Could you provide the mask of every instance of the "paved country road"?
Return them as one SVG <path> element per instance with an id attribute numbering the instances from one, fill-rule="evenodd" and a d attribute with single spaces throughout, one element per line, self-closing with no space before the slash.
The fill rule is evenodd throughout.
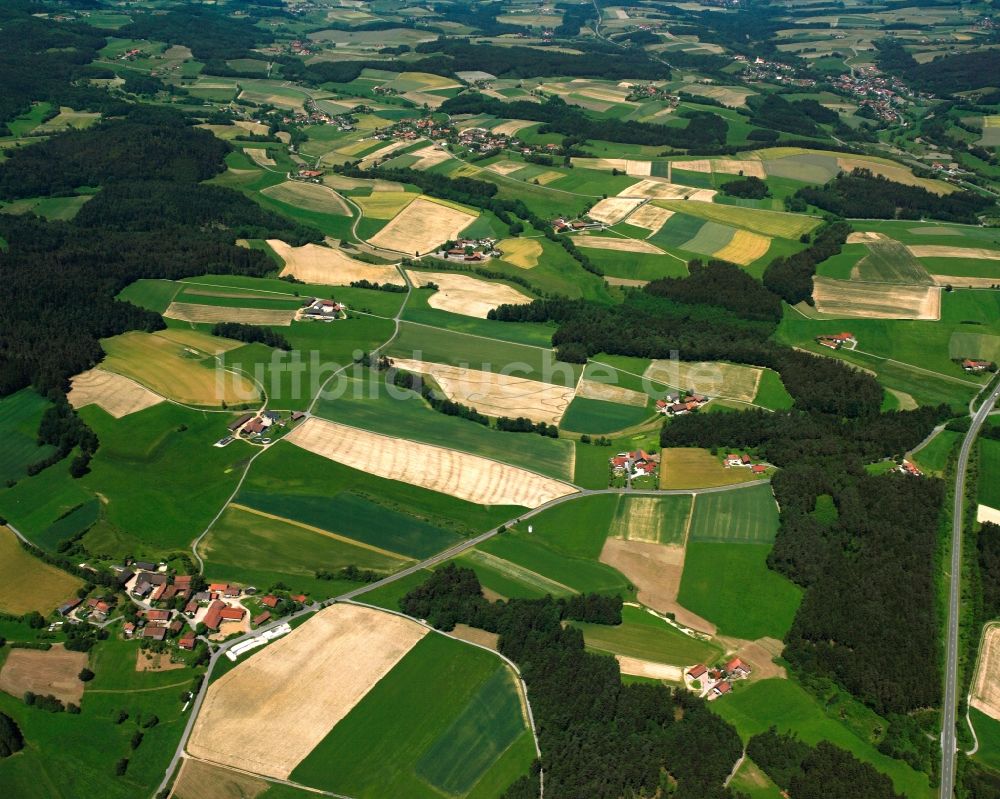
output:
<path id="1" fill-rule="evenodd" d="M 939 799 L 952 799 L 954 792 L 956 754 L 957 750 L 956 727 L 958 684 L 959 610 L 961 583 L 962 537 L 963 512 L 965 499 L 965 479 L 968 462 L 972 447 L 982 426 L 1000 395 L 999 384 L 984 401 L 975 415 L 962 443 L 957 466 L 954 497 L 946 651 L 945 693 L 944 698 L 941 743 L 942 749 Z"/>
<path id="2" fill-rule="evenodd" d="M 743 483 L 700 489 L 654 490 L 637 490 L 622 488 L 596 489 L 583 489 L 555 499 L 508 520 L 505 524 L 463 541 L 433 556 L 374 583 L 367 584 L 333 598 L 330 602 L 351 600 L 365 593 L 397 581 L 412 574 L 439 564 L 499 534 L 500 529 L 530 518 L 552 507 L 587 496 L 606 494 L 623 494 L 639 496 L 658 496 L 711 494 L 743 489 L 769 483 L 769 480 L 756 480 Z M 213 652 L 199 690 L 192 702 L 191 710 L 175 752 L 157 789 L 157 793 L 167 787 L 179 762 L 184 756 L 184 749 L 204 700 L 215 664 L 226 651 L 237 644 L 254 637 L 264 631 L 318 610 L 328 603 L 314 603 L 296 613 L 233 639 L 228 640 Z"/>

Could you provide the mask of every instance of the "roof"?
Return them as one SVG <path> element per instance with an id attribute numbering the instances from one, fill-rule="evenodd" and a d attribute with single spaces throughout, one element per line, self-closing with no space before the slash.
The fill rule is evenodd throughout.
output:
<path id="1" fill-rule="evenodd" d="M 174 580 L 174 584 L 179 588 L 190 586 L 192 579 L 192 575 L 177 575 Z"/>
<path id="2" fill-rule="evenodd" d="M 208 591 L 223 591 L 228 587 L 229 583 L 210 583 Z"/>
<path id="3" fill-rule="evenodd" d="M 736 669 L 747 669 L 746 665 L 740 658 L 736 657 L 726 663 L 725 667 L 726 671 L 732 671 Z"/>
<path id="4" fill-rule="evenodd" d="M 208 611 L 203 619 L 203 623 L 210 629 L 217 630 L 221 621 L 221 616 L 222 610 L 226 607 L 224 603 L 216 599 L 209 607 Z"/>
<path id="5" fill-rule="evenodd" d="M 226 620 L 233 620 L 237 621 L 242 620 L 246 612 L 243 608 L 226 607 L 221 610 L 221 619 Z"/>
<path id="6" fill-rule="evenodd" d="M 272 595 L 267 595 L 261 599 L 261 603 L 267 607 L 274 608 L 278 604 L 279 600 L 276 596 Z"/>
<path id="7" fill-rule="evenodd" d="M 727 460 L 740 460 L 740 455 L 738 454 L 732 453 L 728 453 L 726 457 Z"/>
<path id="8" fill-rule="evenodd" d="M 147 626 L 143 631 L 143 638 L 151 638 L 157 640 L 162 640 L 166 637 L 167 631 L 167 627 L 157 626 Z"/>
<path id="9" fill-rule="evenodd" d="M 717 682 L 713 687 L 714 690 L 718 691 L 718 693 L 723 694 L 727 693 L 732 691 L 732 685 L 727 682 Z"/>
<path id="10" fill-rule="evenodd" d="M 242 415 L 228 425 L 228 429 L 234 430 L 240 427 L 244 424 L 249 421 L 253 418 L 253 414 L 247 414 Z"/>
<path id="11" fill-rule="evenodd" d="M 702 676 L 707 672 L 707 668 L 702 664 L 698 664 L 693 667 L 687 672 L 688 676 L 696 679 Z"/>
<path id="12" fill-rule="evenodd" d="M 762 464 L 754 464 L 751 469 L 753 473 L 761 474 L 766 471 L 766 467 Z"/>
<path id="13" fill-rule="evenodd" d="M 307 599 L 306 595 L 302 594 L 298 594 L 294 595 L 291 595 L 291 599 L 297 602 L 304 603 Z"/>
<path id="14" fill-rule="evenodd" d="M 269 611 L 265 611 L 258 615 L 259 616 L 254 617 L 252 621 L 254 625 L 259 625 L 271 619 L 271 615 Z"/>
<path id="15" fill-rule="evenodd" d="M 171 614 L 169 610 L 150 609 L 145 611 L 145 617 L 151 621 L 164 621 L 169 620 Z"/>

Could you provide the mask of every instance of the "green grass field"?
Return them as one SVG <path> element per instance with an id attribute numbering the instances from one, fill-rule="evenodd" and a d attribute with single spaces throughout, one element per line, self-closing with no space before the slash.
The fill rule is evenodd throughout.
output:
<path id="1" fill-rule="evenodd" d="M 723 655 L 722 649 L 715 644 L 690 637 L 643 609 L 627 605 L 622 612 L 622 624 L 614 626 L 576 622 L 572 624 L 583 631 L 586 646 L 591 649 L 610 654 L 616 654 L 680 666 L 689 666 L 695 663 L 712 663 Z"/>
<path id="2" fill-rule="evenodd" d="M 324 598 L 346 590 L 346 583 L 315 579 L 318 567 L 331 572 L 349 565 L 385 573 L 393 572 L 410 562 L 351 544 L 289 522 L 265 517 L 237 508 L 229 507 L 199 546 L 199 552 L 205 561 L 205 573 L 211 581 L 227 580 L 243 584 L 251 584 L 263 589 L 279 581 L 284 583 L 292 590 L 311 594 L 313 598 Z"/>
<path id="3" fill-rule="evenodd" d="M 359 370 L 362 379 L 355 381 L 345 379 L 330 388 L 340 397 L 320 401 L 315 408 L 317 415 L 349 425 L 393 436 L 402 435 L 409 439 L 496 459 L 560 479 L 571 480 L 573 475 L 574 448 L 572 441 L 551 439 L 534 434 L 502 432 L 458 417 L 445 415 L 432 409 L 414 392 L 394 389 L 392 397 L 383 385 L 376 385 L 368 380 L 379 380 L 379 375 Z"/>
<path id="4" fill-rule="evenodd" d="M 118 294 L 117 299 L 129 302 L 133 304 L 162 314 L 181 288 L 181 284 L 170 280 L 148 279 L 142 279 L 133 283 L 124 289 Z"/>
<path id="5" fill-rule="evenodd" d="M 978 502 L 1000 510 L 1000 441 L 979 438 L 980 464 L 980 477 L 978 483 Z M 961 433 L 953 433 L 956 439 L 960 437 Z"/>
<path id="6" fill-rule="evenodd" d="M 969 713 L 979 744 L 979 748 L 974 757 L 975 760 L 994 770 L 1000 770 L 1000 722 L 983 713 L 975 708 L 970 708 Z"/>
<path id="7" fill-rule="evenodd" d="M 773 543 L 778 527 L 778 509 L 769 485 L 763 484 L 741 490 L 699 495 L 695 502 L 689 537 L 691 541 L 704 541 L 762 543 Z"/>
<path id="8" fill-rule="evenodd" d="M 942 430 L 924 447 L 915 453 L 913 460 L 924 471 L 933 475 L 942 475 L 946 466 L 949 458 L 962 438 L 962 434 L 956 431 Z M 982 489 L 982 480 L 979 485 Z"/>
<path id="9" fill-rule="evenodd" d="M 535 754 L 530 734 L 525 728 L 517 695 L 506 666 L 492 654 L 433 632 L 423 639 L 383 678 L 293 771 L 291 778 L 297 782 L 357 797 L 407 796 L 416 799 L 439 799 L 443 791 L 452 796 L 485 796 L 501 794 L 513 780 L 525 773 Z"/>
<path id="10" fill-rule="evenodd" d="M 421 521 L 444 534 L 450 539 L 490 529 L 515 515 L 520 509 L 508 507 L 484 507 L 437 492 L 381 478 L 339 464 L 290 444 L 280 442 L 255 462 L 241 490 L 241 498 L 250 495 L 276 495 L 275 488 L 281 486 L 278 494 L 284 498 L 278 506 L 278 515 L 291 519 L 296 511 L 301 512 L 307 502 L 315 503 L 312 507 L 319 507 L 336 496 L 351 495 L 344 507 L 363 509 L 376 526 L 364 533 L 377 540 L 408 537 L 407 530 L 382 529 L 382 523 L 416 525 Z M 351 520 L 330 516 L 328 520 L 336 523 L 339 533 Z M 373 507 L 365 507 L 361 500 L 368 500 Z M 411 518 L 401 519 L 399 513 Z"/>
<path id="11" fill-rule="evenodd" d="M 0 399 L 0 440 L 3 444 L 0 448 L 0 485 L 26 476 L 28 467 L 55 452 L 55 446 L 47 445 L 39 446 L 37 442 L 38 427 L 45 410 L 51 405 L 46 399 L 34 391 L 26 388 Z"/>
<path id="12" fill-rule="evenodd" d="M 658 497 L 645 497 L 621 495 L 615 509 L 615 513 L 609 529 L 609 535 L 627 540 L 636 540 L 652 542 L 668 545 L 683 545 L 689 517 L 691 513 L 692 497 L 687 495 L 674 495 Z"/>
<path id="13" fill-rule="evenodd" d="M 765 561 L 772 545 L 757 543 L 724 543 L 689 541 L 678 598 L 681 605 L 716 624 L 721 634 L 751 639 L 767 636 L 782 639 L 790 627 L 802 595 L 801 589 L 779 574 L 768 569 Z"/>
<path id="14" fill-rule="evenodd" d="M 181 693 L 192 687 L 196 672 L 189 668 L 157 673 L 134 671 L 137 644 L 110 639 L 99 643 L 91 653 L 90 666 L 97 676 L 85 691 L 80 715 L 46 713 L 27 706 L 19 699 L 0 692 L 0 711 L 14 718 L 28 744 L 23 752 L 0 761 L 0 782 L 6 794 L 23 799 L 75 799 L 82 796 L 123 799 L 153 794 L 177 745 L 187 716 L 181 714 Z M 160 722 L 154 727 L 145 730 L 140 748 L 132 750 L 129 741 L 142 719 L 156 714 Z M 126 775 L 115 777 L 114 762 L 123 757 L 130 759 Z M 122 724 L 115 724 L 112 717 L 124 709 L 130 717 Z"/>
<path id="15" fill-rule="evenodd" d="M 708 221 L 739 227 L 765 235 L 789 239 L 793 239 L 809 232 L 820 224 L 820 220 L 806 215 L 756 209 L 712 203 L 694 202 L 675 200 L 654 200 L 653 204 L 675 212 L 679 212 Z"/>
<path id="16" fill-rule="evenodd" d="M 22 546 L 14 534 L 7 527 L 0 527 L 0 611 L 19 615 L 35 610 L 47 615 L 63 602 L 75 596 L 75 591 L 84 584 L 81 580 L 29 554 Z"/>
<path id="17" fill-rule="evenodd" d="M 387 354 L 408 358 L 418 357 L 423 360 L 488 371 L 499 371 L 517 364 L 519 376 L 565 386 L 575 385 L 582 367 L 578 364 L 570 364 L 556 361 L 553 350 L 526 346 L 409 323 L 401 323 L 399 335 L 393 342 Z"/>
<path id="18" fill-rule="evenodd" d="M 729 785 L 733 790 L 746 795 L 751 799 L 783 799 L 782 791 L 752 760 L 745 759 L 733 778 Z"/>
<path id="19" fill-rule="evenodd" d="M 426 557 L 450 546 L 460 540 L 458 535 L 398 509 L 381 505 L 378 496 L 370 494 L 357 494 L 347 490 L 338 491 L 332 488 L 326 496 L 305 495 L 272 491 L 244 490 L 237 496 L 237 502 L 252 508 L 334 533 L 400 556 L 389 560 Z M 389 565 L 384 561 L 382 569 Z"/>
<path id="20" fill-rule="evenodd" d="M 784 386 L 779 375 L 770 369 L 765 369 L 762 373 L 754 400 L 754 404 L 773 410 L 783 410 L 790 409 L 793 404 L 793 399 Z"/>
<path id="21" fill-rule="evenodd" d="M 893 240 L 870 242 L 867 246 L 868 253 L 857 262 L 858 279 L 877 282 L 898 283 L 912 285 L 924 284 L 929 285 L 933 282 L 921 262 L 913 256 L 904 244 Z"/>
<path id="22" fill-rule="evenodd" d="M 561 428 L 571 432 L 597 434 L 609 434 L 640 424 L 652 418 L 654 414 L 649 408 L 604 401 L 581 397 L 575 397 L 565 412 L 560 423 Z"/>
<path id="23" fill-rule="evenodd" d="M 861 760 L 869 763 L 892 779 L 895 789 L 910 799 L 929 799 L 933 795 L 926 776 L 916 771 L 904 763 L 881 754 L 873 745 L 859 738 L 845 726 L 826 715 L 816 700 L 792 680 L 771 679 L 747 684 L 738 683 L 734 692 L 723 701 L 710 703 L 711 709 L 734 725 L 744 741 L 774 725 L 782 732 L 792 731 L 804 742 L 814 745 L 824 739 L 849 751 Z"/>

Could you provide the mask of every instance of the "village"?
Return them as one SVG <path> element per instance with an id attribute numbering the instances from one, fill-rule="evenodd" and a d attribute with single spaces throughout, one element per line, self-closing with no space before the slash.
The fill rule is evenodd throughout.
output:
<path id="1" fill-rule="evenodd" d="M 480 263 L 495 258 L 500 258 L 504 254 L 496 248 L 497 240 L 493 238 L 469 239 L 462 238 L 452 241 L 445 242 L 439 250 L 431 253 L 433 257 L 454 261 L 461 261 L 467 263 Z"/>
<path id="2" fill-rule="evenodd" d="M 171 668 L 170 663 L 185 663 L 190 659 L 183 654 L 194 652 L 201 643 L 202 658 L 206 658 L 212 644 L 220 643 L 233 636 L 244 635 L 298 611 L 310 603 L 309 597 L 276 588 L 264 594 L 252 585 L 243 586 L 227 582 L 206 583 L 200 575 L 178 574 L 164 562 L 157 563 L 129 558 L 124 563 L 111 567 L 117 581 L 116 590 L 96 588 L 93 596 L 73 598 L 60 605 L 56 611 L 62 621 L 52 623 L 50 629 L 55 630 L 67 624 L 89 624 L 103 628 L 118 620 L 122 622 L 119 635 L 123 640 L 137 640 L 148 655 L 159 655 L 159 668 Z M 234 661 L 240 654 L 292 630 L 286 624 L 273 627 L 229 650 L 226 654 Z"/>
<path id="3" fill-rule="evenodd" d="M 832 84 L 836 90 L 859 99 L 859 107 L 866 109 L 876 119 L 892 124 L 904 121 L 899 109 L 906 106 L 913 96 L 912 91 L 896 77 L 883 75 L 874 65 L 859 65 L 852 73 L 845 73 L 833 79 Z"/>

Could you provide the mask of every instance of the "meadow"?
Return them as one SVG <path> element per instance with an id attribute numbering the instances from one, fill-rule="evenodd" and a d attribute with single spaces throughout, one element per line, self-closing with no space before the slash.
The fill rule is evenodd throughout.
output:
<path id="1" fill-rule="evenodd" d="M 774 725 L 782 732 L 792 731 L 804 742 L 813 745 L 824 739 L 849 751 L 861 760 L 869 763 L 892 779 L 895 789 L 910 799 L 929 799 L 933 794 L 926 776 L 902 762 L 883 755 L 872 744 L 861 739 L 845 726 L 827 715 L 815 699 L 792 680 L 771 679 L 747 684 L 738 683 L 734 692 L 723 701 L 710 703 L 712 710 L 734 725 L 744 741 Z"/>
<path id="2" fill-rule="evenodd" d="M 751 799 L 782 799 L 783 795 L 781 789 L 751 760 L 745 759 L 731 781 L 730 786 L 733 790 L 741 792 Z"/>
<path id="3" fill-rule="evenodd" d="M 205 573 L 211 581 L 230 581 L 263 589 L 278 582 L 284 583 L 290 590 L 308 594 L 317 599 L 334 595 L 355 586 L 344 581 L 319 580 L 315 576 L 318 568 L 332 572 L 349 565 L 385 573 L 393 572 L 410 561 L 401 558 L 389 556 L 284 520 L 269 518 L 230 506 L 199 545 L 199 553 L 205 561 Z"/>
<path id="4" fill-rule="evenodd" d="M 713 487 L 754 481 L 749 469 L 739 468 L 727 468 L 723 465 L 721 457 L 714 456 L 708 450 L 695 448 L 666 448 L 661 453 L 660 480 L 660 489 L 684 489 Z"/>
<path id="5" fill-rule="evenodd" d="M 596 434 L 600 435 L 614 433 L 640 424 L 652 418 L 654 413 L 647 408 L 581 397 L 575 397 L 566 411 L 560 423 L 561 428 L 571 432 Z"/>
<path id="6" fill-rule="evenodd" d="M 728 543 L 688 541 L 678 600 L 682 606 L 714 623 L 721 634 L 748 639 L 767 637 L 782 639 L 790 627 L 802 596 L 802 589 L 768 568 L 766 561 L 772 545 L 760 543 Z"/>
<path id="7" fill-rule="evenodd" d="M 519 509 L 480 506 L 437 492 L 377 477 L 360 470 L 349 468 L 290 444 L 280 442 L 255 462 L 241 489 L 241 497 L 254 492 L 262 495 L 274 493 L 275 485 L 281 485 L 281 494 L 286 497 L 277 514 L 291 519 L 296 510 L 305 507 L 299 498 L 330 498 L 332 485 L 341 494 L 350 494 L 372 502 L 381 517 L 399 523 L 399 517 L 381 514 L 390 511 L 407 515 L 453 535 L 463 536 L 490 529 L 512 517 Z M 376 528 L 368 533 L 372 536 L 405 535 L 405 531 L 383 530 Z"/>
<path id="8" fill-rule="evenodd" d="M 20 615 L 33 610 L 47 615 L 60 604 L 75 596 L 75 591 L 84 585 L 81 580 L 36 558 L 24 549 L 14 534 L 6 527 L 0 527 L 0 611 L 16 615 Z"/>
<path id="9" fill-rule="evenodd" d="M 37 438 L 38 427 L 43 415 L 50 404 L 44 397 L 28 387 L 0 399 L 0 438 L 3 442 L 3 446 L 0 450 L 0 484 L 26 476 L 28 467 L 52 454 L 55 450 L 54 445 L 38 445 Z"/>
<path id="10" fill-rule="evenodd" d="M 819 219 L 805 215 L 763 210 L 713 203 L 679 201 L 675 200 L 654 200 L 653 204 L 667 209 L 718 224 L 735 226 L 773 237 L 793 239 L 810 232 L 821 223 Z"/>
<path id="11" fill-rule="evenodd" d="M 526 770 L 535 755 L 530 733 L 526 731 L 516 691 L 505 666 L 495 655 L 435 633 L 425 637 L 384 677 L 292 772 L 293 781 L 365 799 L 390 795 L 437 799 L 442 791 L 458 796 L 483 796 L 501 792 Z"/>
<path id="12" fill-rule="evenodd" d="M 614 626 L 573 622 L 573 626 L 582 630 L 586 646 L 590 649 L 604 653 L 620 655 L 686 667 L 696 663 L 713 663 L 723 655 L 722 649 L 716 644 L 688 636 L 642 608 L 626 605 L 622 611 L 622 624 Z"/>
<path id="13" fill-rule="evenodd" d="M 689 540 L 694 541 L 765 543 L 773 542 L 778 528 L 778 509 L 769 484 L 763 484 L 741 490 L 699 495 L 696 501 L 690 527 Z"/>
<path id="14" fill-rule="evenodd" d="M 756 405 L 773 410 L 786 410 L 791 408 L 794 402 L 777 373 L 769 369 L 764 369 L 761 376 L 753 402 Z"/>
<path id="15" fill-rule="evenodd" d="M 995 770 L 1000 768 L 1000 722 L 975 708 L 969 708 L 969 714 L 978 740 L 979 748 L 973 759 Z"/>
<path id="16" fill-rule="evenodd" d="M 133 304 L 163 314 L 182 286 L 175 281 L 160 279 L 141 279 L 129 285 L 117 295 L 117 299 L 129 302 Z"/>

